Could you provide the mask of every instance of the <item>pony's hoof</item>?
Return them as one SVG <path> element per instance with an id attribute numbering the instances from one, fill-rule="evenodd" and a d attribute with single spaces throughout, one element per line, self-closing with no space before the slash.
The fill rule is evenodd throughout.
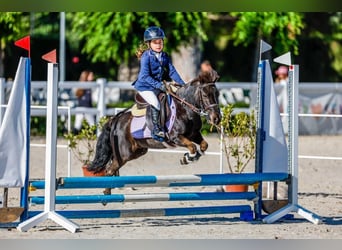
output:
<path id="1" fill-rule="evenodd" d="M 193 158 L 194 161 L 200 160 L 198 159 L 205 153 L 202 151 L 197 151 L 195 156 Z"/>
<path id="2" fill-rule="evenodd" d="M 201 154 L 200 155 L 199 157 L 205 155 L 205 151 L 199 150 L 198 149 L 197 154 Z"/>
<path id="3" fill-rule="evenodd" d="M 183 165 L 187 165 L 189 163 L 187 159 L 186 154 L 189 154 L 188 153 L 184 154 L 184 155 L 180 160 L 180 164 Z"/>
<path id="4" fill-rule="evenodd" d="M 180 161 L 182 165 L 188 164 L 192 162 L 197 161 L 201 156 L 201 154 L 197 151 L 195 155 L 194 156 L 190 156 L 190 154 L 189 153 L 185 153 L 183 157 Z"/>

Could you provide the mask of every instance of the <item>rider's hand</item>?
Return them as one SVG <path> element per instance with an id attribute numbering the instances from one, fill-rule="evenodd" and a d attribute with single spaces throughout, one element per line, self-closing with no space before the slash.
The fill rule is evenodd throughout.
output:
<path id="1" fill-rule="evenodd" d="M 166 88 L 164 84 L 161 84 L 160 88 L 159 88 L 162 92 L 166 92 Z"/>
<path id="2" fill-rule="evenodd" d="M 165 80 L 162 82 L 165 84 L 163 84 L 165 87 L 167 92 L 173 92 L 172 88 L 170 87 L 172 87 L 172 83 Z"/>

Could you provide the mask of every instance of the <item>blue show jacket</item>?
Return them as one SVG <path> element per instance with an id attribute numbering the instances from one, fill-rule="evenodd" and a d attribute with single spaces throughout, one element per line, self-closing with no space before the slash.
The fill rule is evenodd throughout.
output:
<path id="1" fill-rule="evenodd" d="M 150 49 L 144 52 L 141 58 L 140 65 L 140 71 L 137 79 L 134 84 L 135 89 L 139 91 L 143 91 L 150 90 L 154 91 L 157 89 L 159 90 L 162 84 L 162 81 L 168 79 L 163 79 L 163 75 L 167 72 L 164 72 L 168 70 L 168 77 L 174 81 L 180 84 L 184 84 L 184 82 L 179 75 L 172 63 L 169 56 L 165 52 L 161 52 L 161 61 L 159 61 L 154 52 Z"/>

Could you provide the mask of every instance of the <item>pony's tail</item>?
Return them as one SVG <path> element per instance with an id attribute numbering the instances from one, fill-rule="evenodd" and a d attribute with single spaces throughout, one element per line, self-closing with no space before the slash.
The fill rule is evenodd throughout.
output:
<path id="1" fill-rule="evenodd" d="M 103 127 L 102 131 L 97 141 L 96 148 L 95 156 L 93 161 L 88 165 L 87 169 L 92 172 L 96 173 L 101 171 L 106 168 L 107 163 L 109 162 L 113 155 L 110 141 L 110 137 L 111 129 L 112 119 L 111 119 L 105 123 Z"/>
<path id="2" fill-rule="evenodd" d="M 111 129 L 115 130 L 119 119 L 124 113 L 126 113 L 129 108 L 126 108 L 118 113 L 108 121 L 104 124 L 102 131 L 98 139 L 96 146 L 96 150 L 94 160 L 88 165 L 87 169 L 92 172 L 97 173 L 105 169 L 108 162 L 114 157 L 111 142 Z M 115 157 L 117 157 L 119 162 L 121 161 L 120 155 L 119 154 Z"/>

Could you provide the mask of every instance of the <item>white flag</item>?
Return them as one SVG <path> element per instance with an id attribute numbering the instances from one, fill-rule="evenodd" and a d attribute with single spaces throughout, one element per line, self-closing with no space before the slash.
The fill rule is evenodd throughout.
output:
<path id="1" fill-rule="evenodd" d="M 260 42 L 260 54 L 261 54 L 272 49 L 272 46 L 262 40 Z"/>
<path id="2" fill-rule="evenodd" d="M 273 79 L 269 61 L 266 61 L 265 78 L 265 87 L 264 104 L 264 116 L 263 114 L 264 122 L 265 140 L 263 144 L 263 153 L 262 172 L 288 172 L 288 153 L 284 131 L 280 115 L 279 107 L 274 87 Z"/>
<path id="3" fill-rule="evenodd" d="M 281 63 L 279 64 L 284 64 L 290 66 L 292 64 L 291 61 L 291 53 L 289 52 L 286 53 L 274 59 L 274 62 Z"/>
<path id="4" fill-rule="evenodd" d="M 28 58 L 21 58 L 17 70 L 4 118 L 0 128 L 0 187 L 23 187 L 25 183 L 25 179 L 27 170 L 27 154 L 29 149 L 27 149 L 27 126 L 29 126 L 27 116 L 28 113 L 26 107 L 27 98 L 25 92 L 26 81 L 30 81 L 30 62 Z"/>

